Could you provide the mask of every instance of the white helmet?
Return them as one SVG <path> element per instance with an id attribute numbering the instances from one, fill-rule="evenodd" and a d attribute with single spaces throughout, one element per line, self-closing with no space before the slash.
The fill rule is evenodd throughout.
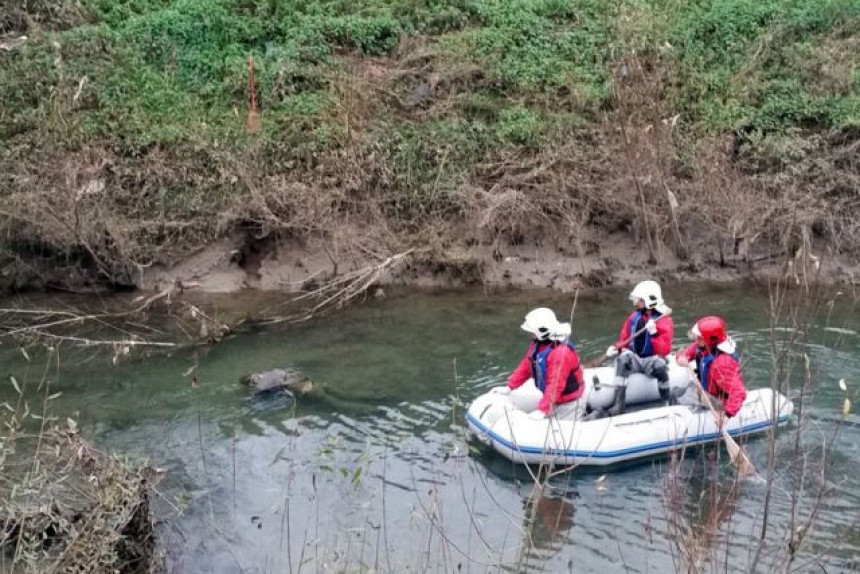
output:
<path id="1" fill-rule="evenodd" d="M 559 323 L 554 312 L 550 309 L 546 308 L 536 308 L 528 313 L 525 317 L 525 322 L 521 325 L 521 329 L 531 334 L 540 341 L 559 340 L 567 338 L 570 334 L 570 325 L 566 323 Z"/>
<path id="2" fill-rule="evenodd" d="M 657 282 L 650 280 L 639 282 L 629 294 L 630 299 L 634 304 L 639 300 L 643 301 L 647 309 L 655 309 L 659 307 L 664 307 L 664 303 L 660 286 Z"/>

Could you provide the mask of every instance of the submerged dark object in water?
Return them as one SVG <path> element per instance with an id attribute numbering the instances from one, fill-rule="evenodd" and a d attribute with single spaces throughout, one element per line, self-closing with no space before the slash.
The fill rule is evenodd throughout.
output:
<path id="1" fill-rule="evenodd" d="M 296 370 L 292 369 L 274 369 L 272 370 L 246 375 L 241 378 L 241 382 L 250 387 L 254 394 L 261 394 L 276 390 L 284 390 L 298 396 L 306 394 L 312 390 L 314 386 L 313 382 Z"/>

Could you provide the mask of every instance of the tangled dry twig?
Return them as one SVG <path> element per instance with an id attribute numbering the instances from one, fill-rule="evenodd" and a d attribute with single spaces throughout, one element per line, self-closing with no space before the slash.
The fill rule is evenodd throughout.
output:
<path id="1" fill-rule="evenodd" d="M 293 299 L 293 303 L 299 303 L 309 300 L 319 300 L 311 308 L 290 316 L 274 318 L 266 321 L 267 324 L 288 323 L 299 323 L 307 321 L 320 314 L 332 309 L 340 309 L 366 294 L 369 289 L 377 283 L 383 275 L 399 266 L 410 256 L 417 251 L 413 248 L 404 252 L 389 256 L 379 262 L 331 279 L 318 287 Z"/>
<path id="2" fill-rule="evenodd" d="M 160 472 L 148 467 L 134 468 L 97 449 L 80 436 L 75 422 L 69 419 L 64 426 L 49 427 L 39 436 L 34 458 L 10 457 L 2 461 L 0 477 L 0 548 L 11 555 L 13 564 L 28 571 L 94 573 L 99 572 L 128 573 L 156 572 L 154 533 L 149 503 Z M 18 451 L 30 452 L 23 443 L 36 437 L 17 436 Z M 12 448 L 8 441 L 3 442 L 4 449 Z"/>

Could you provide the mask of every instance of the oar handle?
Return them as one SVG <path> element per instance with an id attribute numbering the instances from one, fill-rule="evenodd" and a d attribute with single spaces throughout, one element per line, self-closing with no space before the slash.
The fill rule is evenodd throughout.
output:
<path id="1" fill-rule="evenodd" d="M 595 368 L 601 366 L 608 358 L 605 353 L 598 356 L 596 356 L 584 363 L 583 368 Z M 647 325 L 631 335 L 618 346 L 619 350 L 626 347 L 636 338 L 642 334 L 647 330 Z M 660 318 L 670 316 L 671 313 L 662 314 Z"/>
<path id="2" fill-rule="evenodd" d="M 595 368 L 601 366 L 608 358 L 605 353 L 594 357 L 584 364 L 584 368 Z M 631 341 L 646 331 L 647 327 L 643 327 L 621 343 L 620 348 L 624 348 L 628 346 Z"/>

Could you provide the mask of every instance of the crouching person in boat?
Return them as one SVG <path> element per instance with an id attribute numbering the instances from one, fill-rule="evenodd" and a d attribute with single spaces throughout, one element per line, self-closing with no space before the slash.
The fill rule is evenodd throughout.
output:
<path id="1" fill-rule="evenodd" d="M 522 386 L 531 378 L 542 394 L 536 410 L 531 413 L 530 417 L 538 419 L 547 417 L 554 413 L 564 417 L 580 415 L 579 399 L 584 392 L 583 371 L 577 351 L 573 343 L 569 341 L 571 327 L 569 323 L 560 323 L 552 310 L 545 308 L 537 308 L 527 314 L 521 328 L 532 336 L 532 341 L 525 356 L 510 376 L 506 387 L 499 387 L 497 392 L 508 393 Z"/>
<path id="2" fill-rule="evenodd" d="M 721 416 L 734 417 L 743 405 L 747 392 L 743 381 L 735 342 L 728 336 L 725 319 L 715 316 L 708 316 L 699 319 L 690 331 L 690 337 L 696 339 L 694 343 L 676 355 L 676 360 L 680 366 L 693 365 L 699 382 L 708 394 L 722 402 Z M 681 402 L 698 402 L 695 394 L 686 393 Z M 723 421 L 718 419 L 717 424 L 722 426 Z"/>
<path id="3" fill-rule="evenodd" d="M 650 280 L 641 282 L 634 287 L 629 296 L 635 308 L 622 325 L 618 341 L 609 347 L 605 357 L 616 358 L 615 397 L 608 414 L 612 416 L 623 414 L 624 410 L 628 377 L 634 373 L 642 373 L 657 380 L 661 399 L 667 404 L 676 404 L 670 389 L 667 356 L 671 353 L 674 327 L 670 308 L 665 305 L 659 283 Z"/>

